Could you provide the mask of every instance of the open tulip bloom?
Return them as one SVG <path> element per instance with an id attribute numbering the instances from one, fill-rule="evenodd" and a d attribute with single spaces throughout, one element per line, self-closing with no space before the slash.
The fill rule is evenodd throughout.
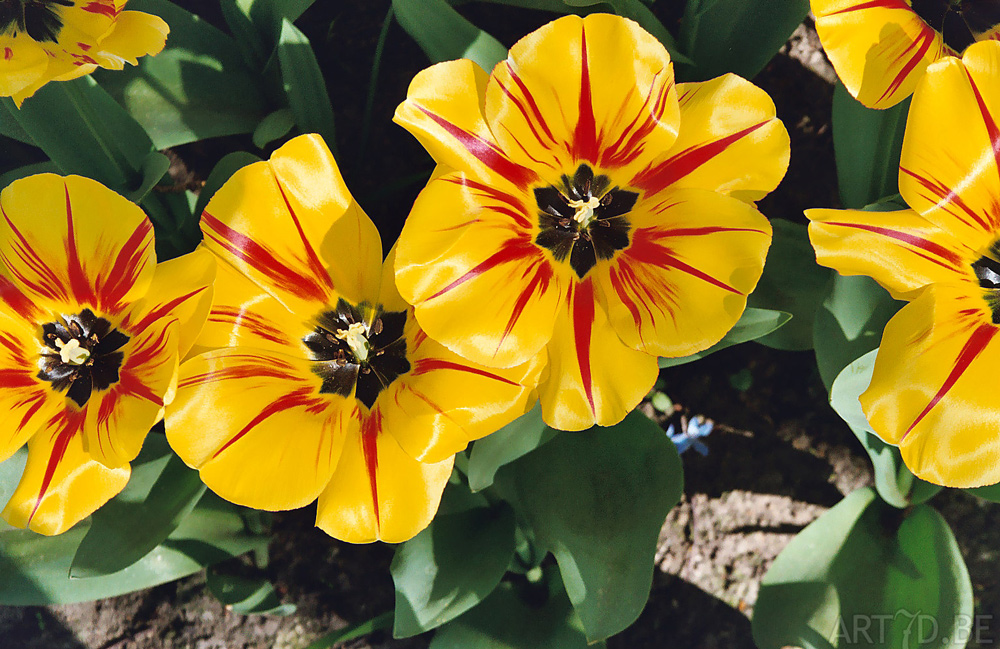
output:
<path id="1" fill-rule="evenodd" d="M 141 12 L 123 10 L 127 0 L 2 0 L 0 4 L 0 96 L 11 96 L 18 105 L 51 80 L 65 81 L 89 74 L 99 67 L 120 70 L 127 61 L 135 66 L 139 57 L 156 54 L 162 50 L 169 30 L 168 25 L 159 17 Z"/>
<path id="2" fill-rule="evenodd" d="M 664 47 L 632 21 L 598 13 L 583 19 L 568 15 L 522 38 L 490 75 L 468 60 L 437 64 L 417 75 L 394 118 L 418 138 L 440 166 L 417 200 L 399 238 L 396 264 L 397 286 L 428 335 L 464 357 L 492 367 L 510 367 L 540 356 L 548 365 L 539 390 L 545 423 L 567 431 L 620 422 L 651 388 L 657 375 L 657 356 L 684 356 L 718 342 L 743 313 L 747 295 L 758 282 L 771 236 L 770 224 L 752 205 L 778 184 L 787 166 L 790 142 L 767 94 L 735 75 L 675 86 L 672 65 Z"/>
<path id="3" fill-rule="evenodd" d="M 910 96 L 928 65 L 946 56 L 960 56 L 973 42 L 1000 38 L 1000 5 L 994 2 L 975 0 L 811 0 L 811 8 L 816 17 L 816 29 L 824 49 L 847 90 L 864 105 L 873 108 L 888 108 Z"/>
<path id="4" fill-rule="evenodd" d="M 177 379 L 178 359 L 192 345 L 209 311 L 215 263 L 205 250 L 160 264 L 156 262 L 151 224 L 138 207 L 91 179 L 43 174 L 16 181 L 0 192 L 0 416 L 0 462 L 28 443 L 28 461 L 21 480 L 2 514 L 9 523 L 45 534 L 58 534 L 84 518 L 124 488 L 130 476 L 129 462 L 136 457 L 148 431 L 162 416 Z"/>
<path id="5" fill-rule="evenodd" d="M 846 275 L 869 274 L 899 299 L 910 301 L 885 327 L 870 386 L 860 399 L 873 430 L 884 440 L 899 447 L 906 465 L 920 478 L 945 486 L 970 487 L 1000 482 L 1000 400 L 993 389 L 1000 351 L 1000 223 L 996 207 L 1000 204 L 1000 125 L 1000 42 L 972 44 L 961 60 L 950 57 L 931 65 L 914 94 L 903 142 L 899 179 L 900 192 L 911 209 L 887 213 L 817 209 L 806 211 L 818 261 Z"/>
<path id="6" fill-rule="evenodd" d="M 212 199 L 201 219 L 207 247 L 220 259 L 215 302 L 198 348 L 215 348 L 183 364 L 176 402 L 167 415 L 168 440 L 182 459 L 199 470 L 206 484 L 225 499 L 259 509 L 282 510 L 305 506 L 318 498 L 317 525 L 335 537 L 353 542 L 404 541 L 423 529 L 433 517 L 452 468 L 455 453 L 524 413 L 534 400 L 534 387 L 541 364 L 535 361 L 506 370 L 488 370 L 460 358 L 424 335 L 394 287 L 391 252 L 383 266 L 380 234 L 349 193 L 322 137 L 301 135 L 276 151 L 269 161 L 253 164 L 237 172 Z"/>

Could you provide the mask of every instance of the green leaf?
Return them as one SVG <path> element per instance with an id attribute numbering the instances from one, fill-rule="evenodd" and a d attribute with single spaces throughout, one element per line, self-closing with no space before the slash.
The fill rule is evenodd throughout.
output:
<path id="1" fill-rule="evenodd" d="M 199 218 L 216 192 L 240 169 L 251 164 L 262 161 L 259 157 L 248 152 L 237 151 L 227 155 L 218 162 L 210 173 L 203 187 L 200 192 L 193 212 Z"/>
<path id="2" fill-rule="evenodd" d="M 515 544 L 515 524 L 512 510 L 502 502 L 499 507 L 470 509 L 459 513 L 437 516 L 426 529 L 397 548 L 390 570 L 396 588 L 394 638 L 409 637 L 437 627 L 457 617 L 478 604 L 496 588 L 513 556 Z"/>
<path id="3" fill-rule="evenodd" d="M 731 71 L 747 79 L 754 77 L 778 51 L 809 12 L 809 0 L 688 0 L 680 26 L 678 41 L 681 48 L 694 62 L 694 66 L 678 65 L 678 74 L 685 80 L 707 80 Z"/>
<path id="4" fill-rule="evenodd" d="M 849 94 L 842 84 L 838 83 L 834 92 L 832 112 L 833 138 L 840 196 L 845 208 L 859 209 L 897 191 L 900 154 L 910 98 L 889 109 L 881 110 L 866 108 Z"/>
<path id="5" fill-rule="evenodd" d="M 157 152 L 151 152 L 146 158 L 141 167 L 140 171 L 142 175 L 142 183 L 137 189 L 129 193 L 126 197 L 133 202 L 138 203 L 142 202 L 145 198 L 168 172 L 170 165 L 170 159 L 164 154 Z"/>
<path id="6" fill-rule="evenodd" d="M 978 497 L 993 502 L 1000 503 L 1000 484 L 996 484 L 982 487 L 964 489 L 965 491 Z M 2 485 L 2 465 L 0 465 L 0 485 Z"/>
<path id="7" fill-rule="evenodd" d="M 171 452 L 163 435 L 150 433 L 139 456 L 133 464 L 132 473 L 125 489 L 93 515 L 90 527 L 73 558 L 70 574 L 72 578 L 88 578 L 115 573 L 140 560 L 170 535 L 191 512 L 205 492 L 205 486 L 200 479 L 198 472 L 189 468 Z"/>
<path id="8" fill-rule="evenodd" d="M 253 134 L 252 138 L 255 146 L 262 149 L 272 142 L 281 138 L 288 134 L 295 125 L 295 114 L 289 109 L 280 109 L 271 113 L 262 120 Z"/>
<path id="9" fill-rule="evenodd" d="M 561 588 L 557 576 L 549 580 L 548 592 L 535 593 L 532 603 L 527 603 L 510 583 L 503 583 L 476 608 L 438 630 L 430 644 L 430 649 L 571 649 L 595 649 L 605 646 L 603 642 L 589 645 L 578 616 Z M 546 588 L 538 584 L 537 589 Z"/>
<path id="10" fill-rule="evenodd" d="M 225 574 L 210 568 L 207 573 L 206 584 L 213 596 L 229 610 L 242 614 L 266 614 L 284 616 L 293 614 L 297 608 L 293 603 L 281 604 L 273 586 L 268 580 L 261 578 L 255 579 Z"/>
<path id="11" fill-rule="evenodd" d="M 479 491 L 493 484 L 496 472 L 499 468 L 516 460 L 546 443 L 555 437 L 558 432 L 546 426 L 542 420 L 540 403 L 536 403 L 529 412 L 490 435 L 474 442 L 469 459 L 468 474 L 469 488 L 473 491 Z"/>
<path id="12" fill-rule="evenodd" d="M 815 315 L 813 341 L 819 372 L 824 383 L 829 390 L 833 381 L 847 364 L 878 347 L 885 326 L 904 303 L 893 299 L 889 293 L 868 276 L 844 276 L 834 273 L 828 288 L 821 292 L 822 304 Z"/>
<path id="13" fill-rule="evenodd" d="M 284 91 L 297 125 L 302 133 L 317 133 L 322 136 L 331 150 L 335 150 L 334 125 L 334 114 L 323 76 L 309 41 L 302 32 L 286 19 L 283 23 L 276 53 L 279 62 Z"/>
<path id="14" fill-rule="evenodd" d="M 568 594 L 591 641 L 604 639 L 624 629 L 638 617 L 649 595 L 657 537 L 666 514 L 680 499 L 683 477 L 679 454 L 662 429 L 642 414 L 634 411 L 617 426 L 558 436 L 550 442 L 497 472 L 497 488 L 515 507 L 520 519 L 531 529 L 538 544 L 554 553 Z"/>
<path id="15" fill-rule="evenodd" d="M 330 632 L 311 643 L 306 649 L 327 649 L 337 644 L 346 642 L 372 633 L 376 631 L 391 628 L 393 620 L 393 612 L 387 612 L 369 620 Z"/>
<path id="16" fill-rule="evenodd" d="M 792 318 L 791 314 L 785 312 L 751 307 L 746 309 L 739 320 L 721 341 L 703 351 L 689 356 L 674 358 L 660 357 L 659 362 L 659 368 L 665 368 L 685 364 L 705 357 L 720 350 L 739 344 L 760 338 L 769 334 L 785 324 Z"/>
<path id="17" fill-rule="evenodd" d="M 60 536 L 45 537 L 26 530 L 16 529 L 0 521 L 0 604 L 22 606 L 73 603 L 110 597 L 150 587 L 189 575 L 208 565 L 267 545 L 269 537 L 247 533 L 238 508 L 207 492 L 193 511 L 167 539 L 139 561 L 117 573 L 85 579 L 70 579 L 69 574 L 73 555 L 90 528 L 90 519 L 85 520 Z"/>
<path id="18" fill-rule="evenodd" d="M 748 306 L 758 308 L 781 311 L 791 314 L 791 320 L 775 331 L 756 340 L 760 343 L 781 350 L 803 350 L 813 348 L 813 323 L 832 271 L 816 264 L 814 251 L 809 241 L 806 226 L 781 219 L 772 219 L 773 235 L 772 244 L 768 252 L 763 274 L 755 290 L 748 298 Z"/>
<path id="19" fill-rule="evenodd" d="M 211 137 L 252 132 L 267 113 L 261 77 L 248 68 L 234 40 L 199 17 L 166 0 L 130 0 L 128 9 L 148 12 L 161 17 L 172 27 L 166 49 L 157 56 L 141 58 L 138 66 L 127 66 L 123 71 L 97 70 L 93 76 L 147 131 L 158 150 Z"/>
<path id="20" fill-rule="evenodd" d="M 0 189 L 6 188 L 10 184 L 15 181 L 32 175 L 44 173 L 60 173 L 58 168 L 53 162 L 43 162 L 19 167 L 8 172 L 0 176 Z M 5 112 L 0 108 L 0 114 Z"/>
<path id="21" fill-rule="evenodd" d="M 496 65 L 507 57 L 507 50 L 500 42 L 465 19 L 444 0 L 392 0 L 392 7 L 399 24 L 417 43 L 433 63 L 463 58 L 472 60 L 488 72 Z"/>
<path id="22" fill-rule="evenodd" d="M 852 493 L 795 537 L 777 558 L 763 579 L 752 622 L 754 640 L 760 649 L 780 649 L 789 645 L 811 649 L 842 647 L 894 648 L 918 646 L 927 649 L 962 648 L 963 625 L 973 617 L 972 583 L 956 542 L 945 520 L 928 505 L 919 505 L 908 511 L 893 510 L 877 499 L 873 489 L 865 488 Z"/>
<path id="23" fill-rule="evenodd" d="M 12 495 L 21 479 L 27 460 L 27 446 L 23 446 L 8 459 L 0 463 L 0 504 L 5 505 Z"/>
<path id="24" fill-rule="evenodd" d="M 221 0 L 221 7 L 223 16 L 233 33 L 248 63 L 258 69 L 269 59 L 281 32 L 283 19 L 294 23 L 316 0 Z"/>

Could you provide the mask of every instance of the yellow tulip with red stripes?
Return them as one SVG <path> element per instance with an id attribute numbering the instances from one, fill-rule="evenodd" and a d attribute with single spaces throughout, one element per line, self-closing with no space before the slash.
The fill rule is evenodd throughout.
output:
<path id="1" fill-rule="evenodd" d="M 150 428 L 161 419 L 176 385 L 179 358 L 192 346 L 208 314 L 216 263 L 205 249 L 158 265 L 154 250 L 152 226 L 140 208 L 95 181 L 80 177 L 45 174 L 14 181 L 0 195 L 0 462 L 7 459 L 27 442 L 29 458 L 21 480 L 1 515 L 11 524 L 49 535 L 64 532 L 122 490 L 130 477 L 129 463 L 136 457 Z"/>
<path id="2" fill-rule="evenodd" d="M 657 357 L 690 355 L 719 341 L 738 319 L 761 274 L 772 227 L 752 203 L 778 186 L 789 160 L 789 139 L 766 93 L 733 74 L 700 83 L 675 84 L 671 61 L 664 47 L 632 21 L 606 14 L 559 18 L 520 40 L 490 74 L 467 60 L 440 63 L 416 75 L 394 119 L 419 139 L 439 167 L 417 200 L 398 241 L 395 278 L 404 299 L 415 306 L 415 317 L 427 334 L 464 358 L 493 367 L 510 367 L 534 358 L 544 358 L 548 369 L 539 388 L 544 420 L 555 428 L 574 430 L 620 422 L 651 388 L 657 375 Z"/>
<path id="3" fill-rule="evenodd" d="M 1000 352 L 1000 168 L 1000 42 L 984 42 L 969 46 L 962 58 L 948 57 L 931 65 L 914 93 L 904 138 L 899 171 L 899 191 L 911 209 L 887 213 L 820 209 L 808 210 L 811 237 L 819 262 L 847 275 L 870 275 L 897 298 L 909 301 L 886 325 L 869 389 L 860 398 L 872 429 L 885 441 L 898 446 L 906 464 L 915 475 L 933 483 L 954 487 L 975 487 L 1000 482 L 1000 400 L 992 389 Z"/>
<path id="4" fill-rule="evenodd" d="M 235 503 L 266 510 L 287 510 L 318 501 L 317 525 L 334 537 L 351 542 L 405 541 L 427 526 L 436 511 L 457 451 L 515 419 L 533 405 L 540 362 L 528 362 L 508 370 L 487 369 L 463 359 L 427 337 L 396 290 L 392 271 L 393 251 L 383 263 L 381 240 L 375 226 L 350 195 L 331 154 L 318 135 L 293 138 L 268 160 L 240 169 L 209 202 L 201 222 L 206 244 L 220 261 L 215 301 L 196 350 L 201 353 L 183 364 L 175 403 L 167 414 L 168 441 L 183 460 L 195 468 L 212 491 Z"/>

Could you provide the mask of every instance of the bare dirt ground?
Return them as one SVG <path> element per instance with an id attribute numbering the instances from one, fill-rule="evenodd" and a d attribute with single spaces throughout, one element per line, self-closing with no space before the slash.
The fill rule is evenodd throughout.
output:
<path id="1" fill-rule="evenodd" d="M 691 451 L 684 455 L 685 491 L 681 503 L 669 514 L 661 532 L 652 591 L 644 613 L 633 626 L 607 643 L 613 649 L 658 649 L 662 647 L 752 649 L 750 622 L 762 575 L 793 535 L 854 489 L 872 483 L 870 464 L 854 437 L 829 407 L 810 352 L 779 352 L 751 344 L 725 350 L 695 364 L 663 371 L 667 394 L 687 413 L 703 415 L 717 422 L 705 458 Z M 314 512 L 308 509 L 276 515 L 270 563 L 266 571 L 284 601 L 296 604 L 298 610 L 288 617 L 244 616 L 226 610 L 207 591 L 203 574 L 140 592 L 93 603 L 46 607 L 0 608 L 0 648 L 19 649 L 302 649 L 325 632 L 371 618 L 392 609 L 393 591 L 388 569 L 393 549 L 385 545 L 355 546 L 336 542 L 312 526 Z M 833 75 L 808 22 L 755 81 L 771 93 L 792 138 L 792 163 L 783 185 L 760 206 L 767 216 L 799 220 L 805 206 L 838 206 L 830 124 Z M 998 507 L 954 491 L 946 491 L 932 501 L 952 525 L 972 574 L 978 613 L 1000 619 L 1000 583 L 996 566 L 1000 535 L 996 523 Z M 367 147 L 399 155 L 371 156 L 347 171 L 349 183 L 390 241 L 400 212 L 420 186 L 403 189 L 391 201 L 366 203 L 364 197 L 377 195 L 379 179 L 401 174 L 420 151 L 390 126 L 373 130 Z M 325 33 L 309 33 L 320 52 L 335 101 L 366 86 L 368 71 L 341 64 L 339 49 L 370 48 L 384 15 L 384 7 L 359 18 L 346 14 Z M 398 61 L 424 60 L 398 27 L 391 28 L 381 92 L 374 121 L 386 120 L 405 92 L 408 75 Z M 354 649 L 426 647 L 430 636 L 395 641 L 384 631 L 342 645 Z M 201 174 L 213 164 L 211 146 L 201 143 L 177 152 Z M 548 18 L 530 13 L 524 25 L 506 25 L 506 46 Z M 357 106 L 336 103 L 342 134 L 358 115 Z M 340 152 L 356 153 L 361 144 L 348 132 Z M 217 145 L 221 149 L 248 146 L 243 138 L 231 138 Z M 736 389 L 732 376 L 750 377 L 749 388 Z"/>

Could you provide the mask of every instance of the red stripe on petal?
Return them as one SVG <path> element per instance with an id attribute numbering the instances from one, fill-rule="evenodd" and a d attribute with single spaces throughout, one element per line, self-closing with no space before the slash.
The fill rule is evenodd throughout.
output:
<path id="1" fill-rule="evenodd" d="M 950 250 L 939 244 L 919 236 L 887 228 L 863 224 L 840 222 L 827 222 L 827 225 L 857 229 L 886 237 L 926 252 L 940 259 L 929 259 L 944 267 L 953 268 L 964 266 L 965 262 L 963 257 L 954 251 Z"/>
<path id="2" fill-rule="evenodd" d="M 275 175 L 275 181 L 291 218 L 295 225 L 299 237 L 307 256 L 307 263 L 310 271 L 314 276 L 322 281 L 328 289 L 334 289 L 333 284 L 328 272 L 324 266 L 320 261 L 314 249 L 305 234 L 300 221 L 289 201 L 284 188 Z"/>
<path id="3" fill-rule="evenodd" d="M 462 284 L 502 264 L 510 262 L 520 258 L 530 258 L 538 255 L 538 249 L 530 242 L 518 239 L 511 239 L 504 242 L 499 250 L 482 262 L 431 296 L 427 300 L 434 299 L 456 288 Z"/>
<path id="4" fill-rule="evenodd" d="M 276 358 L 244 354 L 227 356 L 226 359 L 240 364 L 215 369 L 186 378 L 179 383 L 179 388 L 187 388 L 219 381 L 235 380 L 251 378 L 287 380 L 295 375 L 295 368 L 291 365 Z"/>
<path id="5" fill-rule="evenodd" d="M 972 333 L 961 350 L 954 366 L 942 386 L 905 432 L 900 439 L 900 444 L 906 437 L 919 423 L 941 400 L 954 385 L 964 372 L 986 347 L 998 331 L 996 327 L 990 324 L 980 324 Z"/>
<path id="6" fill-rule="evenodd" d="M 669 159 L 655 166 L 640 172 L 633 181 L 632 185 L 649 193 L 656 193 L 691 173 L 695 170 L 723 152 L 731 145 L 766 125 L 770 123 L 770 119 L 751 126 L 722 138 L 700 145 L 692 147 L 675 155 Z"/>
<path id="7" fill-rule="evenodd" d="M 626 165 L 634 161 L 643 152 L 646 139 L 660 124 L 660 117 L 665 109 L 670 90 L 674 87 L 673 82 L 662 85 L 652 108 L 650 105 L 656 85 L 656 80 L 663 71 L 657 71 L 642 107 L 631 123 L 623 130 L 618 140 L 602 150 L 600 164 L 604 167 L 614 167 Z"/>
<path id="8" fill-rule="evenodd" d="M 205 234 L 237 259 L 263 274 L 278 288 L 301 297 L 317 301 L 325 301 L 328 293 L 315 278 L 303 276 L 280 261 L 270 250 L 229 226 L 206 211 L 202 214 L 202 221 L 207 229 Z"/>
<path id="9" fill-rule="evenodd" d="M 900 167 L 900 171 L 915 179 L 921 187 L 930 192 L 930 196 L 924 195 L 925 198 L 934 202 L 936 206 L 945 209 L 950 205 L 954 205 L 972 219 L 979 228 L 992 231 L 992 228 L 988 221 L 978 214 L 952 189 L 935 179 L 925 177 L 913 171 Z M 946 211 L 970 227 L 976 227 L 959 214 L 950 210 Z"/>
<path id="10" fill-rule="evenodd" d="M 372 497 L 374 513 L 376 521 L 376 529 L 380 531 L 381 523 L 380 518 L 377 476 L 378 464 L 377 441 L 382 423 L 382 415 L 380 409 L 371 412 L 368 416 L 363 418 L 361 436 L 362 449 Z"/>
<path id="11" fill-rule="evenodd" d="M 524 102 L 495 76 L 493 80 L 508 98 L 521 114 L 536 141 L 546 147 L 554 143 L 551 133 L 541 116 L 534 101 L 520 82 L 509 63 L 504 61 L 511 76 L 519 86 L 521 92 L 527 95 Z M 550 143 L 543 143 L 539 129 L 544 131 Z M 531 107 L 531 115 L 527 106 Z"/>
<path id="12" fill-rule="evenodd" d="M 581 23 L 581 90 L 579 100 L 579 115 L 574 134 L 571 152 L 576 160 L 586 160 L 596 164 L 599 157 L 599 138 L 593 108 L 593 104 L 586 38 L 586 31 Z"/>
<path id="13" fill-rule="evenodd" d="M 207 287 L 202 287 L 182 296 L 176 298 L 166 303 L 159 304 L 151 310 L 138 322 L 134 325 L 128 324 L 122 324 L 126 328 L 133 328 L 137 331 L 143 331 L 158 320 L 169 315 L 178 306 L 197 295 L 202 293 L 207 290 Z"/>
<path id="14" fill-rule="evenodd" d="M 532 94 L 510 64 L 508 60 L 504 62 L 507 68 L 511 78 L 518 87 L 527 104 L 530 109 L 535 122 L 541 127 L 551 144 L 556 144 L 555 138 L 551 130 L 545 120 Z M 510 97 L 510 94 L 505 87 L 505 91 Z M 529 126 L 533 120 L 528 119 Z"/>
<path id="15" fill-rule="evenodd" d="M 56 431 L 52 453 L 49 457 L 43 476 L 41 486 L 31 513 L 28 518 L 28 526 L 38 510 L 50 486 L 57 468 L 64 456 L 70 442 L 80 430 L 84 422 L 86 409 L 75 412 L 65 411 L 58 414 L 49 422 L 50 426 L 57 424 L 61 420 L 64 425 Z"/>
<path id="16" fill-rule="evenodd" d="M 651 229 L 645 228 L 636 230 L 632 246 L 626 251 L 626 256 L 642 264 L 649 264 L 661 268 L 672 268 L 681 271 L 717 287 L 735 294 L 742 294 L 737 289 L 678 259 L 670 250 L 651 241 L 656 232 Z"/>
<path id="17" fill-rule="evenodd" d="M 981 94 L 972 76 L 967 69 L 963 68 L 965 70 L 969 83 L 974 94 L 991 142 L 995 163 L 998 173 L 1000 173 L 1000 132 L 994 119 L 989 111 Z"/>
<path id="18" fill-rule="evenodd" d="M 0 388 L 9 389 L 38 387 L 33 374 L 23 369 L 12 369 L 4 368 L 0 370 Z"/>
<path id="19" fill-rule="evenodd" d="M 531 222 L 526 214 L 523 202 L 517 198 L 503 191 L 468 178 L 464 176 L 456 178 L 447 176 L 444 180 L 453 184 L 457 184 L 477 192 L 480 197 L 491 199 L 506 206 L 502 208 L 495 206 L 490 207 L 491 211 L 497 212 L 510 217 L 517 225 L 526 230 L 532 227 Z"/>
<path id="20" fill-rule="evenodd" d="M 495 380 L 513 386 L 520 385 L 516 382 L 482 369 L 471 367 L 450 361 L 439 359 L 426 358 L 416 361 L 413 372 L 414 377 L 436 370 L 452 370 L 464 372 Z"/>
<path id="21" fill-rule="evenodd" d="M 541 295 L 547 291 L 554 274 L 552 268 L 548 263 L 542 262 L 537 265 L 531 280 L 526 288 L 522 290 L 515 304 L 508 322 L 495 351 L 494 357 L 516 324 L 528 303 L 534 296 L 536 291 Z"/>
<path id="22" fill-rule="evenodd" d="M 48 298 L 65 300 L 69 299 L 62 282 L 46 263 L 38 255 L 24 236 L 7 215 L 1 206 L 0 211 L 18 241 L 12 242 L 12 247 L 19 260 L 23 262 L 44 284 L 38 284 L 31 281 L 25 275 L 14 268 L 8 259 L 4 259 L 5 265 L 10 273 L 21 283 L 26 286 L 32 291 Z"/>
<path id="23" fill-rule="evenodd" d="M 311 388 L 300 388 L 290 393 L 283 395 L 267 405 L 245 426 L 226 442 L 212 457 L 214 459 L 267 419 L 285 410 L 297 407 L 310 406 L 315 406 L 317 400 L 313 397 Z"/>
<path id="24" fill-rule="evenodd" d="M 0 276 L 0 300 L 20 316 L 27 320 L 35 320 L 38 313 L 35 303 L 26 296 L 11 282 L 7 278 Z"/>
<path id="25" fill-rule="evenodd" d="M 592 329 L 595 317 L 595 305 L 593 285 L 591 279 L 578 284 L 571 299 L 572 318 L 577 361 L 581 372 L 581 378 L 587 399 L 592 413 L 596 416 L 596 411 L 593 394 L 591 361 L 590 352 Z"/>
<path id="26" fill-rule="evenodd" d="M 119 13 L 113 2 L 102 2 L 98 0 L 95 0 L 81 7 L 85 11 L 92 13 L 99 14 L 112 19 L 116 17 Z"/>
<path id="27" fill-rule="evenodd" d="M 534 171 L 515 163 L 507 158 L 504 153 L 493 144 L 418 105 L 417 108 L 429 117 L 455 139 L 470 153 L 493 171 L 519 188 L 524 188 L 537 180 L 537 175 Z"/>
<path id="28" fill-rule="evenodd" d="M 102 307 L 114 311 L 119 310 L 123 299 L 135 283 L 146 265 L 146 248 L 144 244 L 152 231 L 152 225 L 145 217 L 137 227 L 123 247 L 118 256 L 112 269 L 105 279 L 107 283 L 101 284 L 102 279 L 98 277 L 98 291 L 100 295 Z"/>
<path id="29" fill-rule="evenodd" d="M 39 392 L 32 396 L 19 402 L 17 405 L 18 407 L 30 404 L 30 406 L 25 412 L 19 425 L 19 430 L 24 428 L 35 414 L 39 411 L 44 404 L 46 399 L 45 393 Z"/>
<path id="30" fill-rule="evenodd" d="M 907 77 L 912 73 L 915 68 L 921 61 L 933 42 L 935 33 L 930 27 L 924 26 L 916 40 L 909 44 L 903 52 L 893 60 L 898 61 L 905 57 L 908 53 L 915 49 L 916 50 L 880 97 L 880 101 L 884 100 L 898 90 Z"/>
<path id="31" fill-rule="evenodd" d="M 828 15 L 835 15 L 875 8 L 892 9 L 898 9 L 912 11 L 907 3 L 903 0 L 871 0 L 834 12 Z"/>
<path id="32" fill-rule="evenodd" d="M 67 270 L 70 287 L 77 301 L 83 304 L 98 305 L 96 294 L 94 288 L 88 280 L 86 273 L 81 262 L 76 244 L 75 230 L 72 207 L 68 185 L 65 185 L 65 192 L 67 227 L 67 238 L 65 242 L 65 249 L 67 257 Z"/>
<path id="33" fill-rule="evenodd" d="M 242 309 L 214 307 L 207 321 L 241 327 L 245 327 L 255 335 L 263 339 L 276 344 L 288 344 L 288 339 L 286 334 L 256 314 Z"/>

